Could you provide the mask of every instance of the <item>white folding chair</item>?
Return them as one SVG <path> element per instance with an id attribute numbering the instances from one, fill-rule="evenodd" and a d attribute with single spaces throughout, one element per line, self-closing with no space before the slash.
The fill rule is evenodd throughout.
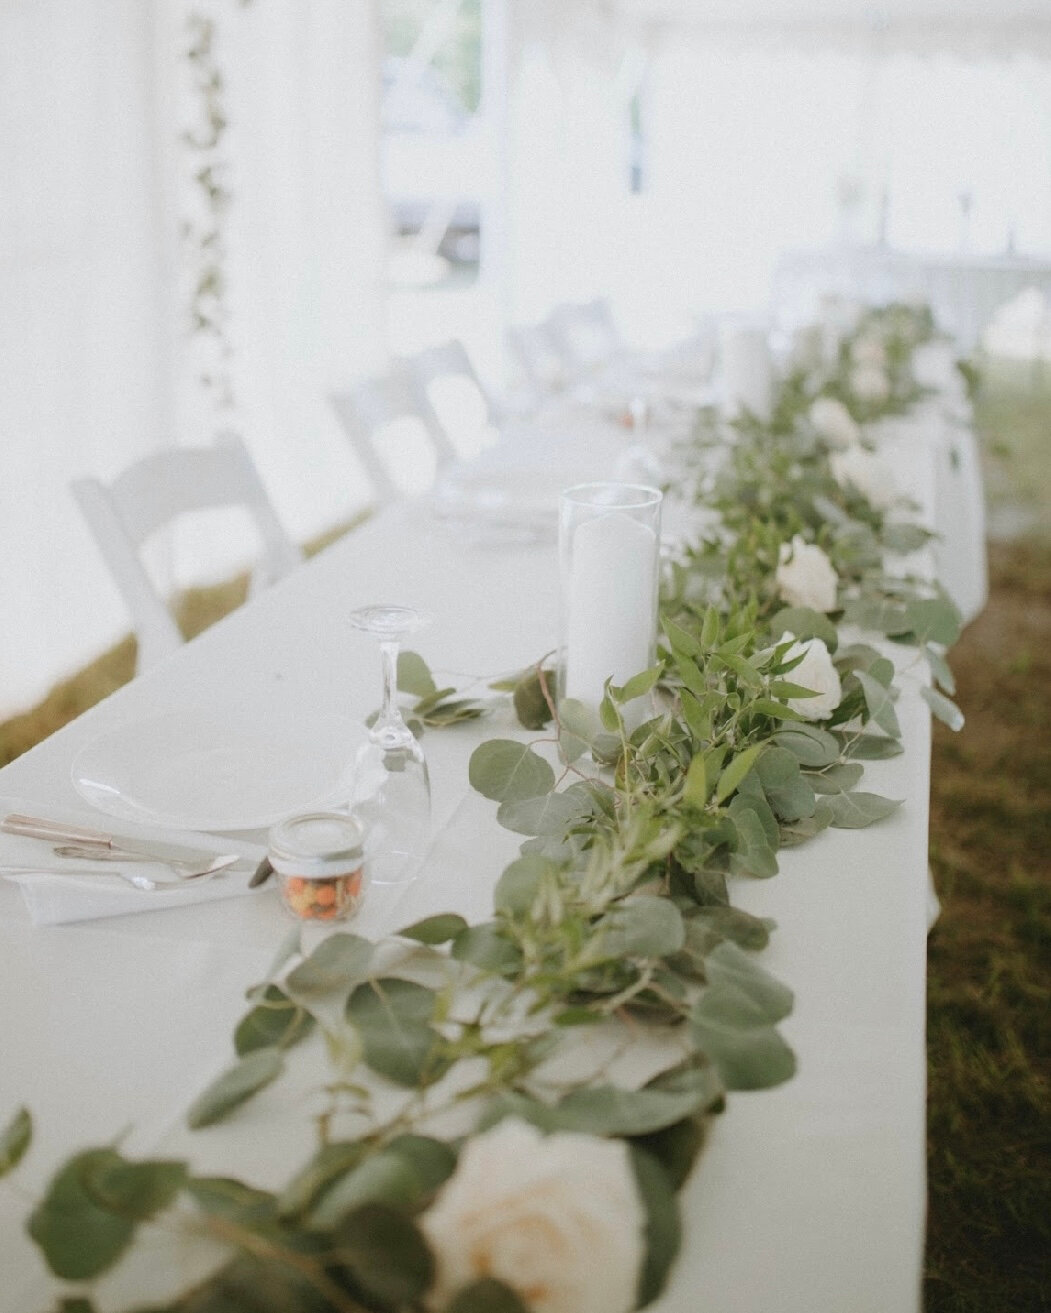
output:
<path id="1" fill-rule="evenodd" d="M 490 442 L 504 417 L 502 408 L 480 379 L 461 340 L 454 339 L 425 349 L 406 359 L 407 367 L 415 383 L 424 393 L 452 445 L 460 457 L 470 457 Z"/>
<path id="2" fill-rule="evenodd" d="M 539 399 L 562 390 L 572 379 L 576 371 L 574 363 L 566 358 L 549 321 L 534 324 L 509 326 L 505 333 L 512 358 L 524 382 L 530 386 Z"/>
<path id="3" fill-rule="evenodd" d="M 329 396 L 347 437 L 373 485 L 378 500 L 384 504 L 408 493 L 420 493 L 433 483 L 439 472 L 457 460 L 457 453 L 427 397 L 404 360 L 395 362 L 387 373 L 367 379 L 348 392 Z"/>
<path id="4" fill-rule="evenodd" d="M 143 670 L 179 648 L 185 642 L 165 600 L 143 562 L 143 547 L 152 535 L 185 513 L 224 507 L 240 507 L 247 511 L 258 533 L 261 550 L 251 581 L 252 592 L 276 580 L 302 562 L 301 552 L 287 537 L 247 450 L 237 438 L 225 438 L 206 448 L 172 448 L 154 452 L 130 466 L 107 485 L 92 476 L 71 480 L 70 489 L 131 613 L 138 642 L 138 670 Z"/>
<path id="5" fill-rule="evenodd" d="M 580 373 L 592 372 L 623 352 L 624 345 L 615 325 L 608 301 L 602 297 L 586 303 L 563 303 L 556 307 L 549 317 L 552 332 L 564 355 L 572 361 Z"/>

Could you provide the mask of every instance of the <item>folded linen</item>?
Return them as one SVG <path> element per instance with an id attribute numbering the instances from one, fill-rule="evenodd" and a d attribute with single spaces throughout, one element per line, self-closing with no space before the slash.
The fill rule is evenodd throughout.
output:
<path id="1" fill-rule="evenodd" d="M 152 828 L 120 822 L 120 833 L 128 837 L 199 848 L 202 852 L 241 853 L 245 861 L 209 880 L 179 884 L 165 884 L 152 891 L 134 888 L 118 876 L 89 861 L 74 863 L 54 856 L 51 842 L 0 832 L 0 864 L 24 869 L 6 876 L 7 880 L 18 885 L 33 925 L 50 925 L 131 914 L 240 896 L 249 893 L 248 880 L 266 850 L 261 842 L 208 833 Z M 15 812 L 44 816 L 60 822 L 83 827 L 99 828 L 99 814 L 57 807 L 23 798 L 0 797 L 0 816 Z M 156 878 L 158 869 L 155 863 L 130 861 L 121 864 L 121 871 Z"/>

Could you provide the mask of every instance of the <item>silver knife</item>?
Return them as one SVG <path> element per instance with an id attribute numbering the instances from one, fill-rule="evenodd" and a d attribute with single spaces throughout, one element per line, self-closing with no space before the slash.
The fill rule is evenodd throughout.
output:
<path id="1" fill-rule="evenodd" d="M 48 841 L 52 843 L 70 843 L 105 849 L 118 849 L 124 852 L 167 860 L 196 862 L 217 855 L 215 850 L 198 848 L 152 840 L 146 840 L 11 812 L 0 821 L 0 831 Z"/>

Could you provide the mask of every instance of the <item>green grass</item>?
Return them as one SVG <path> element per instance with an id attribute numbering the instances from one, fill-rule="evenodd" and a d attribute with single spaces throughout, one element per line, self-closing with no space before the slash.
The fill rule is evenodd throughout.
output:
<path id="1" fill-rule="evenodd" d="M 1027 511 L 1031 533 L 1023 540 L 992 544 L 990 604 L 953 650 L 952 661 L 968 723 L 958 736 L 935 724 L 932 770 L 931 862 L 944 910 L 930 937 L 928 985 L 928 1128 L 929 1219 L 925 1285 L 926 1313 L 1034 1313 L 1051 1309 L 1051 746 L 1051 375 L 1009 362 L 993 362 L 986 367 L 976 409 L 993 512 Z M 134 642 L 129 638 L 56 690 L 36 709 L 0 727 L 0 763 L 10 759 L 131 677 Z M 242 580 L 219 589 L 199 590 L 182 600 L 185 632 L 197 632 L 240 599 Z"/>

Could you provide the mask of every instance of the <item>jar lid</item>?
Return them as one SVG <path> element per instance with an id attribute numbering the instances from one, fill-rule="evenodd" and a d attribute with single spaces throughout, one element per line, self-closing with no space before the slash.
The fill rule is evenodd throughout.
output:
<path id="1" fill-rule="evenodd" d="M 269 857 L 274 868 L 279 874 L 309 877 L 324 877 L 344 871 L 359 864 L 363 856 L 365 832 L 361 822 L 352 815 L 336 812 L 313 812 L 287 818 L 271 828 L 268 838 Z"/>

